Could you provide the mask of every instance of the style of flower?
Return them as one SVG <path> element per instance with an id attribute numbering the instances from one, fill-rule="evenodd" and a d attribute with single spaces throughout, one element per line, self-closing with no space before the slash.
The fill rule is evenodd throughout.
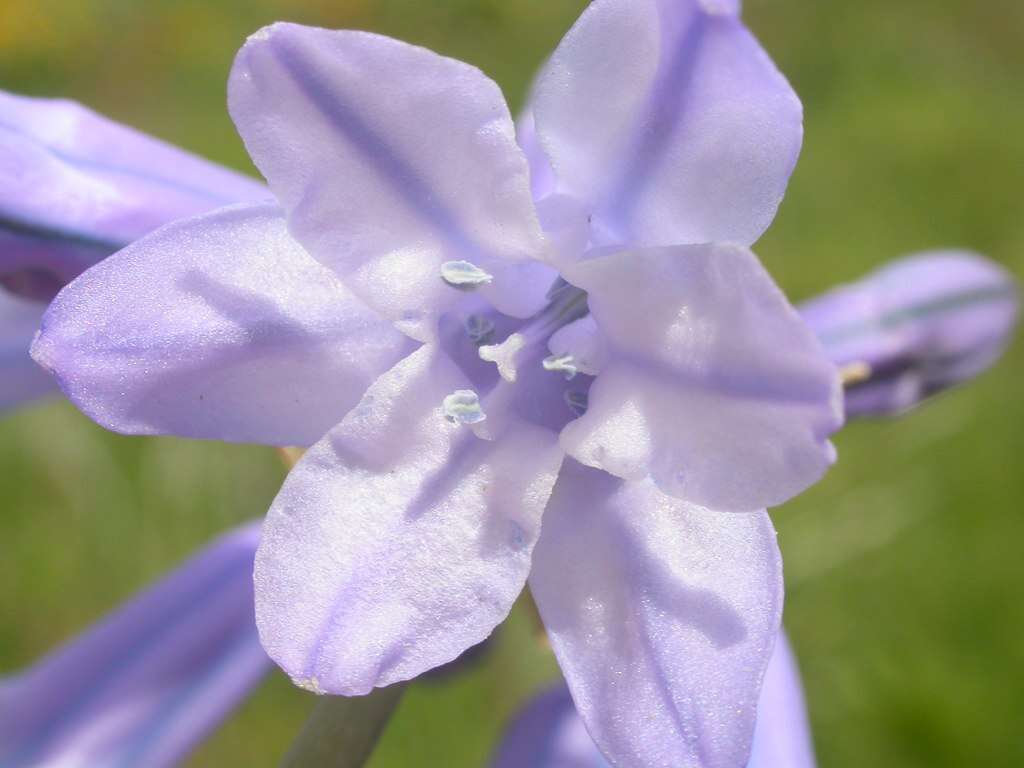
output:
<path id="1" fill-rule="evenodd" d="M 218 725 L 262 679 L 272 666 L 259 642 L 253 615 L 251 570 L 260 532 L 252 523 L 223 536 L 158 583 L 131 600 L 106 619 L 28 669 L 0 683 L 0 767 L 79 768 L 120 765 L 162 768 L 176 765 Z"/>
<path id="2" fill-rule="evenodd" d="M 492 768 L 608 768 L 608 764 L 589 736 L 565 685 L 558 685 L 531 699 L 509 726 L 491 763 Z M 814 752 L 798 668 L 785 635 L 780 634 L 766 672 L 757 710 L 757 721 L 748 768 L 815 768 Z"/>
<path id="3" fill-rule="evenodd" d="M 835 457 L 827 438 L 842 422 L 837 370 L 747 247 L 770 224 L 802 141 L 800 101 L 738 18 L 738 3 L 688 0 L 596 0 L 569 33 L 539 78 L 519 139 L 499 89 L 475 68 L 375 34 L 274 25 L 249 38 L 231 73 L 231 116 L 280 205 L 237 206 L 167 226 L 99 264 L 62 291 L 48 312 L 32 352 L 86 413 L 113 430 L 313 446 L 293 470 L 268 515 L 256 564 L 257 621 L 265 649 L 297 682 L 315 691 L 354 695 L 417 676 L 485 638 L 506 615 L 528 579 L 575 702 L 592 736 L 613 764 L 739 766 L 747 762 L 760 685 L 778 631 L 783 589 L 779 554 L 765 506 L 779 504 L 817 480 Z"/>
<path id="4" fill-rule="evenodd" d="M 263 185 L 110 120 L 70 101 L 31 98 L 0 92 L 0 410 L 26 402 L 54 390 L 53 381 L 31 361 L 28 351 L 48 302 L 68 282 L 100 260 L 160 226 L 178 218 L 199 214 L 230 203 L 268 199 L 269 193 Z"/>

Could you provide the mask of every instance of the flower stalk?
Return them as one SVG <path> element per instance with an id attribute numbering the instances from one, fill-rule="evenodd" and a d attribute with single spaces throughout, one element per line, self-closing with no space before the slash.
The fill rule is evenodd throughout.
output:
<path id="1" fill-rule="evenodd" d="M 398 705 L 405 690 L 405 684 L 398 684 L 378 689 L 367 695 L 359 697 L 324 697 L 319 701 L 281 765 L 287 768 L 357 768 L 366 764 L 375 747 L 380 736 Z"/>

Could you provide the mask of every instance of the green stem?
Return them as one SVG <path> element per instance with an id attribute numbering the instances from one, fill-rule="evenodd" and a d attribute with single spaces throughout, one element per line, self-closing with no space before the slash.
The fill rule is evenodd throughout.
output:
<path id="1" fill-rule="evenodd" d="M 383 730 L 397 706 L 404 691 L 404 684 L 396 684 L 360 697 L 328 697 L 319 701 L 281 765 L 285 768 L 361 768 L 369 758 Z"/>

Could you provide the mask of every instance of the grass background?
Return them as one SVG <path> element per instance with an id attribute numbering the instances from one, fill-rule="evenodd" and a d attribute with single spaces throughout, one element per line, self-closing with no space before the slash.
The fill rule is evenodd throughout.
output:
<path id="1" fill-rule="evenodd" d="M 1024 765 L 1024 557 L 1021 382 L 1024 360 L 1019 343 L 992 373 L 897 422 L 852 425 L 837 439 L 842 460 L 823 483 L 774 513 L 787 566 L 786 622 L 802 662 L 820 763 L 825 768 Z M 777 222 L 756 249 L 796 301 L 908 251 L 951 244 L 976 248 L 1024 275 L 1024 5 L 1017 0 L 746 0 L 746 18 L 805 101 L 806 148 Z M 109 435 L 59 401 L 0 419 L 0 672 L 17 669 L 108 610 L 221 529 L 264 512 L 284 473 L 268 449 Z M 518 105 L 532 73 L 585 3 L 578 0 L 6 0 L 0 6 L 0 88 L 34 94 L 71 96 L 128 123 L 240 169 L 252 169 L 225 113 L 224 83 L 233 54 L 247 34 L 276 19 L 370 29 L 414 41 L 481 66 Z M 414 686 L 386 733 L 372 766 L 482 766 L 509 712 L 555 670 L 520 608 L 483 662 L 466 674 Z M 313 700 L 275 675 L 191 761 L 191 766 L 274 765 L 300 725 Z"/>

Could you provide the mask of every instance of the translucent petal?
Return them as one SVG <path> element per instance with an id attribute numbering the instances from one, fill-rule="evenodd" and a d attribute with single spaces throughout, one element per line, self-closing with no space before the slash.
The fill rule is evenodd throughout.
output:
<path id="1" fill-rule="evenodd" d="M 564 684 L 558 684 L 530 700 L 508 729 L 491 764 L 491 768 L 607 768 L 608 764 L 590 737 Z M 746 768 L 814 768 L 815 763 L 799 675 L 785 635 L 780 634 L 766 672 L 759 702 L 752 752 Z"/>
<path id="2" fill-rule="evenodd" d="M 489 635 L 508 612 L 526 580 L 542 514 L 562 458 L 553 432 L 521 424 L 509 428 L 498 441 L 482 441 L 466 426 L 447 420 L 441 403 L 450 393 L 468 389 L 468 382 L 455 365 L 429 345 L 415 352 L 378 380 L 335 430 L 310 450 L 294 468 L 268 515 L 256 564 L 257 621 L 265 649 L 298 684 L 315 691 L 353 695 L 413 677 L 451 660 Z"/>
<path id="3" fill-rule="evenodd" d="M 287 211 L 290 230 L 320 261 L 335 269 L 360 297 L 418 339 L 431 337 L 437 315 L 460 299 L 461 292 L 440 278 L 443 262 L 468 261 L 494 278 L 477 289 L 503 313 L 526 318 L 542 306 L 550 272 L 528 259 L 543 255 L 543 239 L 531 199 L 528 163 L 516 142 L 514 126 L 499 88 L 475 68 L 421 48 L 369 33 L 308 28 L 290 24 L 275 24 L 252 36 L 237 57 L 231 77 L 229 106 L 246 146 Z"/>
<path id="4" fill-rule="evenodd" d="M 835 458 L 828 438 L 842 423 L 841 390 L 836 371 L 812 335 L 750 251 L 738 246 L 708 245 L 622 251 L 578 264 L 567 277 L 588 292 L 589 307 L 605 341 L 607 357 L 589 393 L 589 410 L 562 431 L 562 447 L 579 461 L 629 479 L 653 478 L 666 493 L 722 511 L 750 511 L 779 504 L 817 481 Z"/>
<path id="5" fill-rule="evenodd" d="M 288 234 L 280 209 L 267 205 L 233 207 L 168 226 L 139 241 L 88 271 L 60 293 L 45 316 L 42 333 L 32 348 L 34 357 L 56 375 L 64 392 L 85 413 L 108 429 L 131 434 L 161 434 L 285 445 L 310 445 L 324 435 L 359 399 L 373 379 L 410 351 L 412 343 L 359 302 L 327 268 L 312 259 Z"/>
<path id="6" fill-rule="evenodd" d="M 550 159 L 561 191 L 589 202 L 598 241 L 646 245 L 665 245 L 722 241 L 752 244 L 774 217 L 799 154 L 802 138 L 802 108 L 797 96 L 738 17 L 739 3 L 708 0 L 597 0 L 588 7 L 557 49 L 538 83 L 532 109 L 537 134 Z"/>
<path id="7" fill-rule="evenodd" d="M 663 495 L 650 481 L 626 482 L 567 461 L 546 510 L 542 535 L 536 548 L 530 586 L 561 667 L 590 734 L 613 765 L 669 765 L 684 768 L 732 768 L 743 765 L 749 753 L 761 683 L 779 627 L 782 605 L 781 561 L 770 519 L 764 512 L 728 516 Z"/>

